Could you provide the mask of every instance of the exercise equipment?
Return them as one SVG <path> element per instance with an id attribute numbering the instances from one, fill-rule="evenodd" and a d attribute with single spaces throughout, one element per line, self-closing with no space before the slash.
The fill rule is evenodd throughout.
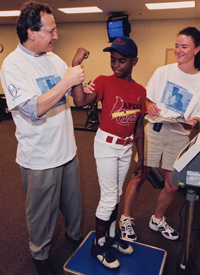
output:
<path id="1" fill-rule="evenodd" d="M 87 105 L 86 112 L 87 118 L 86 120 L 85 127 L 81 127 L 75 126 L 74 127 L 75 130 L 88 131 L 96 132 L 99 124 L 98 110 L 97 105 L 98 107 L 98 103 L 94 103 L 96 104 L 92 104 L 88 106 Z"/>
<path id="2" fill-rule="evenodd" d="M 0 122 L 4 119 L 12 118 L 12 116 L 8 109 L 5 96 L 4 94 L 0 94 Z"/>
<path id="3" fill-rule="evenodd" d="M 147 177 L 148 181 L 151 183 L 154 188 L 160 188 L 160 189 L 164 188 L 164 184 L 165 180 L 164 176 L 160 173 L 158 169 L 154 168 L 151 168 L 151 169 Z"/>
<path id="4" fill-rule="evenodd" d="M 181 187 L 186 187 L 186 204 L 185 223 L 183 241 L 181 257 L 180 263 L 180 267 L 178 271 L 180 275 L 185 275 L 189 272 L 188 268 L 189 252 L 190 244 L 191 228 L 193 217 L 194 206 L 194 202 L 198 200 L 197 191 L 200 186 L 200 138 L 199 133 L 185 146 L 178 156 L 174 164 L 174 170 L 172 175 L 172 179 L 171 181 L 173 185 L 177 185 Z"/>

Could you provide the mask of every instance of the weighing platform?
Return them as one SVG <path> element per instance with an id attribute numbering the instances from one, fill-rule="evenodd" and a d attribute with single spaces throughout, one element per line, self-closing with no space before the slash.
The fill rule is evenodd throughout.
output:
<path id="1" fill-rule="evenodd" d="M 86 275 L 132 275 L 132 274 L 139 275 L 161 275 L 163 272 L 165 262 L 167 254 L 165 250 L 135 242 L 128 242 L 134 249 L 133 255 L 123 255 L 119 253 L 112 249 L 112 251 L 119 261 L 121 265 L 119 269 L 114 271 L 111 271 L 102 266 L 98 261 L 91 256 L 90 251 L 92 244 L 92 242 L 95 237 L 95 231 L 91 231 L 87 236 L 82 243 L 74 253 L 67 261 L 64 265 L 65 274 L 69 275 L 73 274 Z"/>

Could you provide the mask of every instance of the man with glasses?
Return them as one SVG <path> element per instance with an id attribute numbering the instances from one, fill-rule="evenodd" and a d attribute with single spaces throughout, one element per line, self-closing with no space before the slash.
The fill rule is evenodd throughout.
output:
<path id="1" fill-rule="evenodd" d="M 13 119 L 16 125 L 16 136 L 18 143 L 16 161 L 20 166 L 24 186 L 26 193 L 26 215 L 28 230 L 30 235 L 29 244 L 30 251 L 39 274 L 55 274 L 55 270 L 49 258 L 49 253 L 52 237 L 55 229 L 60 206 L 65 219 L 66 235 L 75 244 L 80 244 L 81 200 L 78 160 L 76 153 L 76 148 L 72 118 L 67 93 L 72 87 L 83 82 L 84 78 L 83 66 L 67 67 L 66 63 L 53 53 L 54 43 L 58 38 L 55 21 L 51 9 L 47 4 L 31 1 L 23 4 L 17 24 L 17 32 L 20 42 L 17 47 L 4 61 L 1 70 L 1 80 L 9 109 L 12 113 Z M 89 53 L 84 49 L 86 59 Z"/>

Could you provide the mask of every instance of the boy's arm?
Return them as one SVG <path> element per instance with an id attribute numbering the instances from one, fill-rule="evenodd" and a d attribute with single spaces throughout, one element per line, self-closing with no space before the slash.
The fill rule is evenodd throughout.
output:
<path id="1" fill-rule="evenodd" d="M 95 102 L 97 95 L 97 93 L 95 92 L 88 94 L 84 93 L 84 91 L 82 83 L 79 85 L 75 86 L 72 88 L 74 104 L 78 107 L 83 107 L 83 106 L 91 104 Z M 83 48 L 78 48 L 78 49 L 72 61 L 72 67 L 82 64 L 83 60 L 89 57 L 89 52 Z"/>
<path id="2" fill-rule="evenodd" d="M 136 179 L 140 177 L 141 177 L 143 167 L 144 151 L 144 130 L 143 121 L 143 117 L 142 117 L 138 119 L 137 127 L 135 132 L 135 136 L 139 136 L 138 141 L 137 139 L 136 144 L 138 155 L 138 161 L 137 161 L 135 169 L 133 173 L 133 177 Z"/>

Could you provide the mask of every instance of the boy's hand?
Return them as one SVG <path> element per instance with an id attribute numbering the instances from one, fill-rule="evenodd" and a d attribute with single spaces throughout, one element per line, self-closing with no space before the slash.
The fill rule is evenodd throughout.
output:
<path id="1" fill-rule="evenodd" d="M 88 85 L 84 87 L 84 92 L 87 94 L 92 94 L 94 90 L 95 84 L 93 83 L 92 83 L 88 84 Z"/>
<path id="2" fill-rule="evenodd" d="M 143 164 L 141 162 L 137 162 L 136 165 L 135 169 L 132 176 L 134 179 L 137 179 L 141 177 L 143 168 Z"/>
<path id="3" fill-rule="evenodd" d="M 79 48 L 78 49 L 72 61 L 72 66 L 76 66 L 81 64 L 83 61 L 83 60 L 88 58 L 90 53 L 90 52 L 85 49 L 81 47 Z"/>

